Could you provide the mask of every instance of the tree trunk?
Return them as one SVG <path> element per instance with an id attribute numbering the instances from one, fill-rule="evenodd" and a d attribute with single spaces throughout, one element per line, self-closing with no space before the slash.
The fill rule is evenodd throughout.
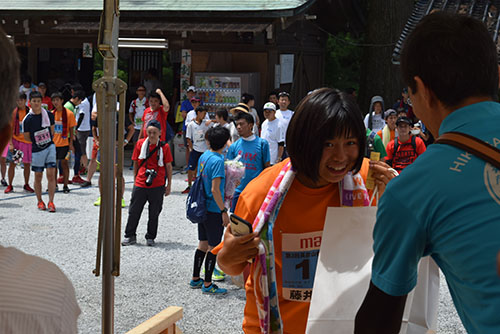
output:
<path id="1" fill-rule="evenodd" d="M 372 96 L 379 95 L 383 97 L 385 102 L 385 109 L 391 108 L 397 99 L 401 97 L 401 91 L 403 87 L 399 65 L 393 65 L 391 61 L 393 49 L 412 11 L 414 2 L 413 0 L 365 0 L 364 5 L 367 15 L 367 23 L 365 31 L 365 45 L 362 60 L 361 69 L 360 88 L 358 100 L 363 114 L 368 113 L 369 104 Z"/>

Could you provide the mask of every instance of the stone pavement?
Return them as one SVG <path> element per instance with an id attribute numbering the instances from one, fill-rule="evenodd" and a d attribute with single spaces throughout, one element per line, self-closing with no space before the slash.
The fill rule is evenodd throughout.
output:
<path id="1" fill-rule="evenodd" d="M 186 333 L 240 333 L 245 299 L 244 291 L 227 282 L 221 282 L 220 286 L 229 289 L 228 294 L 223 297 L 205 296 L 198 290 L 192 290 L 187 287 L 192 271 L 192 263 L 197 241 L 197 228 L 185 218 L 185 196 L 180 193 L 186 187 L 185 176 L 174 170 L 172 194 L 165 199 L 155 247 L 146 247 L 144 238 L 147 220 L 147 205 L 138 229 L 138 245 L 121 248 L 121 275 L 115 281 L 115 333 L 123 333 L 169 306 L 174 305 L 184 307 L 184 317 L 179 326 Z M 79 333 L 100 333 L 101 296 L 101 279 L 92 274 L 95 264 L 99 208 L 92 205 L 98 196 L 97 180 L 98 172 L 94 178 L 92 187 L 86 188 L 70 185 L 70 194 L 56 193 L 55 197 L 56 213 L 40 212 L 36 207 L 36 196 L 22 192 L 22 169 L 17 167 L 13 193 L 5 194 L 0 186 L 0 243 L 4 246 L 14 246 L 28 253 L 42 257 L 54 262 L 65 272 L 73 283 L 82 313 L 79 318 Z M 438 333 L 448 334 L 465 333 L 453 306 L 443 277 L 441 288 L 441 297 Z M 125 200 L 129 203 L 132 186 L 132 173 L 127 167 L 124 171 L 126 182 Z M 123 211 L 122 232 L 126 226 L 127 207 Z M 46 190 L 46 179 L 42 187 Z M 33 187 L 33 174 L 30 183 Z"/>

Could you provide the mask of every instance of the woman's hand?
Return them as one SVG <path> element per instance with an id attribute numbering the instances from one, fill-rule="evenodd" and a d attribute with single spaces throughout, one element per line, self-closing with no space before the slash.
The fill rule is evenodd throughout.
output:
<path id="1" fill-rule="evenodd" d="M 399 175 L 394 169 L 384 162 L 380 161 L 370 161 L 370 168 L 372 171 L 372 176 L 374 177 L 377 187 L 379 195 L 381 197 L 386 187 L 390 180 Z"/>
<path id="2" fill-rule="evenodd" d="M 248 263 L 248 260 L 253 259 L 258 253 L 258 246 L 261 240 L 256 232 L 243 236 L 234 236 L 231 232 L 231 228 L 229 225 L 225 231 L 224 240 L 224 244 L 217 256 L 217 261 L 221 269 L 227 274 L 235 276 L 240 274 Z"/>

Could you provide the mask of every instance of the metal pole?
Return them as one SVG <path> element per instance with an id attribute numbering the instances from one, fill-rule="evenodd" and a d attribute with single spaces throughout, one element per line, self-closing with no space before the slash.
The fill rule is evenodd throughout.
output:
<path id="1" fill-rule="evenodd" d="M 100 27 L 98 49 L 103 56 L 103 78 L 94 84 L 94 89 L 100 93 L 105 93 L 104 103 L 100 105 L 99 120 L 101 164 L 100 176 L 101 186 L 101 200 L 100 221 L 103 225 L 102 246 L 102 334 L 114 334 L 114 278 L 113 274 L 115 210 L 115 175 L 114 171 L 115 163 L 116 137 L 115 131 L 116 123 L 116 110 L 117 94 L 116 89 L 118 48 L 119 4 L 118 0 L 104 0 L 103 12 Z"/>

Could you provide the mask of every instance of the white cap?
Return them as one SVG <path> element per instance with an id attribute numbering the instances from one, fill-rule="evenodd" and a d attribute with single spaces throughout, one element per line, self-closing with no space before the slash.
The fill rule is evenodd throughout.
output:
<path id="1" fill-rule="evenodd" d="M 276 105 L 272 102 L 269 102 L 265 103 L 265 104 L 263 108 L 265 111 L 265 109 L 269 109 L 275 111 L 276 111 Z"/>
<path id="2" fill-rule="evenodd" d="M 190 86 L 187 88 L 187 92 L 191 91 L 196 92 L 196 90 L 195 86 Z"/>

